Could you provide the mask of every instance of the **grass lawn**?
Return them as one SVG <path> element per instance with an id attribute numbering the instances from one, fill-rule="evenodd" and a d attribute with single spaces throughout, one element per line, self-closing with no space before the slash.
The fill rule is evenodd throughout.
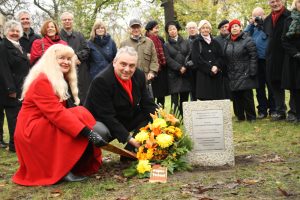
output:
<path id="1" fill-rule="evenodd" d="M 102 199 L 117 199 L 121 200 L 150 199 L 156 200 L 157 199 L 207 199 L 300 199 L 300 125 L 297 125 L 285 122 L 272 122 L 268 119 L 264 119 L 253 123 L 244 122 L 238 123 L 233 122 L 233 130 L 235 150 L 235 157 L 236 165 L 232 168 L 220 167 L 216 168 L 208 167 L 195 168 L 187 172 L 178 172 L 168 177 L 168 183 L 164 184 L 155 183 L 148 183 L 148 179 L 138 179 L 136 178 L 128 179 L 122 176 L 122 170 L 124 167 L 118 162 L 118 156 L 105 152 L 104 153 L 106 160 L 102 167 L 97 174 L 91 177 L 87 181 L 80 183 L 61 183 L 53 186 L 43 187 L 25 187 L 17 185 L 11 182 L 11 177 L 18 167 L 16 155 L 0 148 L 0 199 Z M 8 135 L 6 130 L 6 140 Z"/>

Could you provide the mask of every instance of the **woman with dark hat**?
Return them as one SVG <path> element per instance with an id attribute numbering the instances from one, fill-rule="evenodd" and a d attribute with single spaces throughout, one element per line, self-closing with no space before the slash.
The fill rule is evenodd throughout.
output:
<path id="1" fill-rule="evenodd" d="M 168 94 L 167 74 L 166 61 L 163 46 L 165 42 L 163 38 L 158 35 L 159 31 L 159 26 L 157 21 L 152 20 L 148 22 L 145 28 L 146 30 L 146 34 L 144 35 L 150 39 L 151 39 L 154 44 L 157 55 L 159 65 L 159 69 L 158 70 L 157 75 L 152 81 L 152 85 L 153 95 L 156 100 L 156 103 L 161 105 L 164 106 L 165 100 L 165 96 L 169 95 Z"/>
<path id="2" fill-rule="evenodd" d="M 232 93 L 234 112 L 239 121 L 243 121 L 246 119 L 249 121 L 254 121 L 256 117 L 253 95 L 252 89 L 256 88 L 258 83 L 256 75 L 257 73 L 257 53 L 255 44 L 250 36 L 243 33 L 240 21 L 234 18 L 229 24 L 229 30 L 230 34 L 225 43 L 224 52 L 228 74 L 229 82 L 229 87 Z"/>
<path id="3" fill-rule="evenodd" d="M 285 89 L 289 89 L 291 93 L 295 98 L 296 118 L 296 122 L 300 124 L 300 0 L 293 0 L 292 7 L 291 16 L 286 19 L 283 30 L 282 41 L 283 46 L 285 50 L 285 55 L 282 76 L 282 87 Z"/>
<path id="4" fill-rule="evenodd" d="M 165 30 L 168 35 L 168 40 L 165 44 L 165 52 L 167 64 L 168 76 L 169 91 L 171 95 L 171 106 L 176 109 L 174 110 L 179 109 L 181 115 L 183 114 L 182 105 L 183 102 L 188 101 L 189 93 L 191 90 L 191 77 L 190 70 L 188 66 L 186 66 L 185 60 L 189 53 L 190 49 L 189 42 L 181 37 L 178 33 L 180 27 L 178 23 L 174 21 L 169 21 L 165 26 Z"/>

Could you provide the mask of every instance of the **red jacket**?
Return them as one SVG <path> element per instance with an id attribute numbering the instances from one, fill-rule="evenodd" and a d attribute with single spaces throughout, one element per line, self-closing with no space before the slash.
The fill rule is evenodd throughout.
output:
<path id="1" fill-rule="evenodd" d="M 65 41 L 61 40 L 59 36 L 57 36 L 57 39 L 53 40 L 51 40 L 48 36 L 44 36 L 46 37 L 39 39 L 33 41 L 30 54 L 30 63 L 31 65 L 35 64 L 38 60 L 48 48 L 54 44 L 62 44 L 67 45 L 67 43 Z"/>
<path id="2" fill-rule="evenodd" d="M 101 164 L 101 149 L 88 145 L 88 139 L 78 134 L 86 126 L 92 128 L 96 122 L 92 115 L 85 108 L 80 106 L 71 108 L 66 108 L 63 102 L 59 102 L 59 98 L 55 94 L 51 85 L 45 74 L 41 74 L 32 83 L 28 90 L 19 113 L 15 133 L 15 146 L 20 166 L 13 178 L 13 182 L 22 185 L 50 185 L 56 183 L 70 171 L 76 174 L 89 174 L 97 172 Z M 89 148 L 88 153 L 83 153 Z"/>

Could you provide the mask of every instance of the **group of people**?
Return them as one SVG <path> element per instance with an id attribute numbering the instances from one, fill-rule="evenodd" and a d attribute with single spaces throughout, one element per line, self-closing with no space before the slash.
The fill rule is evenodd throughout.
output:
<path id="1" fill-rule="evenodd" d="M 167 41 L 159 36 L 159 25 L 157 21 L 150 21 L 145 25 L 146 34 L 142 35 L 142 22 L 138 19 L 132 19 L 129 23 L 130 37 L 121 43 L 119 50 L 109 34 L 104 23 L 97 20 L 92 28 L 90 39 L 86 41 L 81 33 L 73 30 L 73 13 L 65 12 L 61 15 L 62 29 L 52 20 L 45 21 L 41 28 L 41 35 L 35 34 L 30 25 L 30 13 L 26 11 L 19 12 L 16 19 L 6 22 L 4 29 L 4 37 L 0 44 L 0 122 L 3 129 L 4 110 L 7 119 L 10 137 L 8 150 L 16 151 L 20 166 L 13 178 L 14 183 L 25 185 L 50 185 L 62 181 L 81 181 L 98 170 L 102 162 L 100 147 L 116 139 L 120 142 L 126 144 L 125 149 L 133 151 L 141 145 L 133 138 L 136 133 L 151 120 L 149 113 L 154 113 L 158 103 L 164 106 L 166 96 L 171 94 L 171 104 L 182 116 L 182 103 L 189 100 L 209 100 L 232 99 L 234 111 L 238 121 L 262 119 L 270 115 L 273 121 L 285 120 L 300 123 L 300 0 L 294 0 L 291 12 L 284 7 L 282 0 L 268 0 L 272 12 L 266 18 L 262 8 L 255 8 L 247 26 L 243 31 L 241 22 L 236 19 L 229 21 L 224 19 L 218 26 L 221 35 L 213 37 L 211 33 L 213 28 L 209 21 L 201 20 L 198 25 L 194 22 L 187 23 L 186 27 L 189 37 L 186 39 L 179 34 L 181 28 L 177 21 L 167 22 L 165 26 Z M 290 90 L 290 110 L 286 118 L 285 89 Z M 253 88 L 257 90 L 258 116 L 255 110 Z M 0 147 L 5 147 L 2 130 L 0 137 Z M 128 161 L 127 157 L 120 157 L 121 161 Z"/>

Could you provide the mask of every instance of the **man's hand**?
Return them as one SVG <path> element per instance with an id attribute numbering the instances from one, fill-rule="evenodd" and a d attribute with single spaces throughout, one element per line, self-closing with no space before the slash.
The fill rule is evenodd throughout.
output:
<path id="1" fill-rule="evenodd" d="M 154 78 L 155 76 L 153 72 L 149 72 L 147 76 L 147 80 L 150 80 Z"/>
<path id="2" fill-rule="evenodd" d="M 218 67 L 216 66 L 212 66 L 211 71 L 213 74 L 217 74 L 218 72 Z"/>
<path id="3" fill-rule="evenodd" d="M 14 98 L 18 97 L 17 96 L 17 93 L 15 91 L 14 93 L 10 93 L 9 96 L 9 97 Z"/>
<path id="4" fill-rule="evenodd" d="M 135 147 L 138 148 L 142 145 L 133 138 L 132 138 L 127 142 L 129 143 Z"/>
<path id="5" fill-rule="evenodd" d="M 186 72 L 186 68 L 185 67 L 181 67 L 180 69 L 180 73 L 183 74 Z"/>
<path id="6" fill-rule="evenodd" d="M 32 54 L 28 53 L 27 54 L 28 60 L 30 60 L 30 55 Z"/>

